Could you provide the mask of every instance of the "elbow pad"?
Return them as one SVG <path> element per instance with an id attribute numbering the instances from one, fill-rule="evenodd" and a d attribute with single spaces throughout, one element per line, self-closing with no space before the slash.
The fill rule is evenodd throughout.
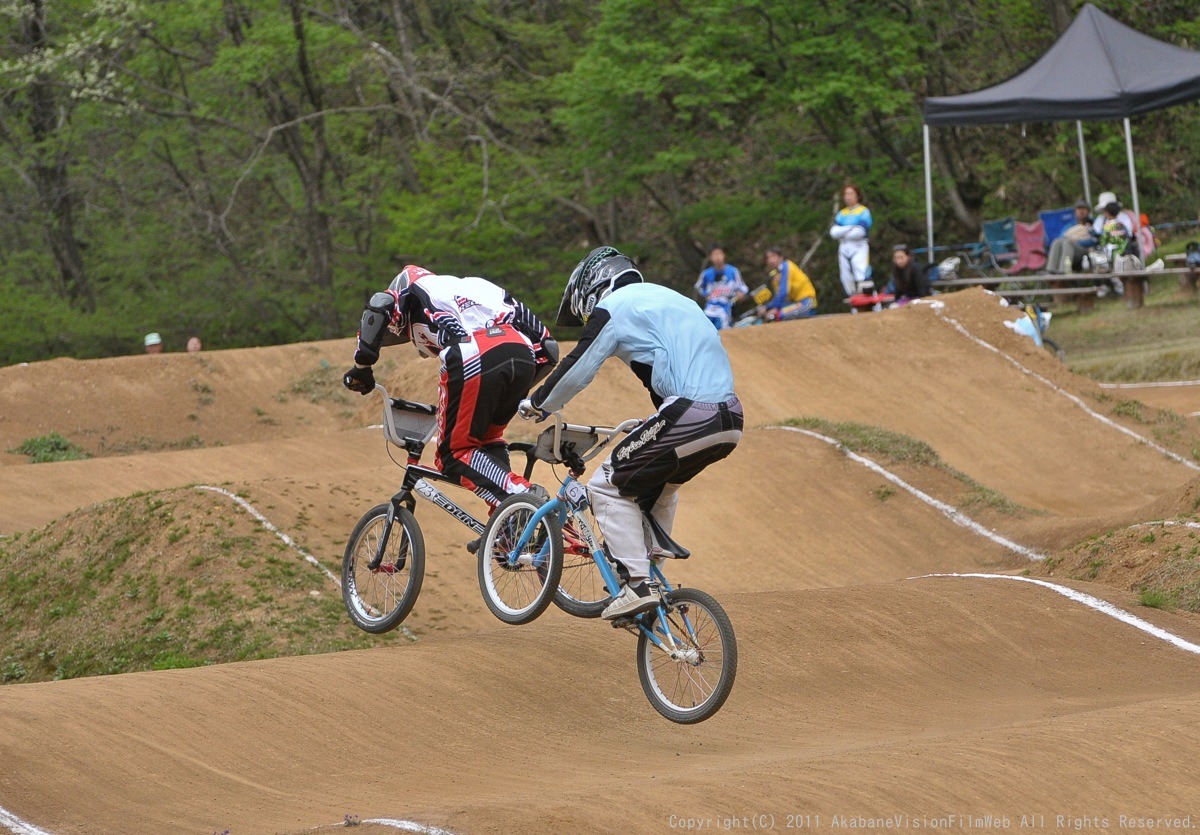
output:
<path id="1" fill-rule="evenodd" d="M 381 292 L 373 295 L 364 309 L 360 325 L 358 349 L 354 358 L 356 363 L 362 365 L 372 365 L 377 361 L 384 337 L 396 313 L 396 299 L 391 293 Z"/>

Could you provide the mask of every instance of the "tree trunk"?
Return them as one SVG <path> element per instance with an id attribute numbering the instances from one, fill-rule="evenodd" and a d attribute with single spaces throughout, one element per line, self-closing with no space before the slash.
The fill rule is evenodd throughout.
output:
<path id="1" fill-rule="evenodd" d="M 92 313 L 97 304 L 88 278 L 75 228 L 75 213 L 77 199 L 70 182 L 69 174 L 70 154 L 56 148 L 55 135 L 60 125 L 60 113 L 54 97 L 51 79 L 40 74 L 27 88 L 30 125 L 35 143 L 33 177 L 40 205 L 48 216 L 45 233 L 59 272 L 59 286 L 61 294 L 81 310 Z M 40 53 L 48 49 L 45 0 L 29 0 L 28 15 L 22 22 L 22 35 L 31 52 Z"/>

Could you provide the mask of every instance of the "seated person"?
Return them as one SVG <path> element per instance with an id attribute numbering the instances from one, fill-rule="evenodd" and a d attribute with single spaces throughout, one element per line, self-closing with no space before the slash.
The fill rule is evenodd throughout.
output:
<path id="1" fill-rule="evenodd" d="M 780 249 L 772 246 L 766 252 L 766 263 L 769 268 L 770 286 L 773 293 L 771 300 L 758 308 L 758 315 L 766 321 L 775 321 L 801 318 L 815 315 L 817 304 L 816 291 L 810 279 L 802 269 L 789 259 L 784 258 Z"/>
<path id="2" fill-rule="evenodd" d="M 1095 246 L 1098 237 L 1092 231 L 1093 220 L 1090 215 L 1090 209 L 1085 201 L 1081 200 L 1075 204 L 1075 224 L 1065 229 L 1061 236 L 1052 241 L 1047 258 L 1047 272 L 1053 274 L 1082 271 L 1082 260 L 1091 248 Z"/>
<path id="3" fill-rule="evenodd" d="M 731 326 L 733 305 L 744 298 L 749 291 L 737 267 L 726 262 L 723 247 L 715 243 L 710 250 L 710 258 L 712 265 L 701 273 L 695 285 L 696 292 L 704 299 L 704 313 L 719 331 Z"/>
<path id="4" fill-rule="evenodd" d="M 917 262 L 913 257 L 907 244 L 899 244 L 893 247 L 892 258 L 893 267 L 891 276 L 885 292 L 895 295 L 894 307 L 903 306 L 913 299 L 926 297 L 932 294 L 926 266 Z"/>
<path id="5" fill-rule="evenodd" d="M 1099 246 L 1111 262 L 1114 257 L 1125 255 L 1137 257 L 1139 255 L 1134 222 L 1131 213 L 1123 209 L 1120 203 L 1113 199 L 1104 205 L 1102 212 L 1093 224 L 1092 231 L 1099 239 Z M 1103 194 L 1101 198 L 1114 196 L 1110 192 Z"/>

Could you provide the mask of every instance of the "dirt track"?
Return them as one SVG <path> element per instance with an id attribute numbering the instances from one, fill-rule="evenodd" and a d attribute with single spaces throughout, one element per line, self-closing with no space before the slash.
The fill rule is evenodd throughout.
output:
<path id="1" fill-rule="evenodd" d="M 1050 830 L 1057 816 L 1134 815 L 1200 814 L 1193 765 L 1200 748 L 1200 658 L 1030 584 L 957 578 L 904 579 L 933 572 L 1020 571 L 1024 559 L 975 534 L 817 440 L 764 427 L 798 415 L 872 423 L 925 440 L 953 467 L 1036 512 L 1010 517 L 982 507 L 970 512 L 1018 542 L 1045 549 L 1103 529 L 1158 517 L 1187 493 L 1197 473 L 1096 421 L 1072 402 L 955 330 L 929 308 L 838 318 L 733 332 L 727 339 L 752 430 L 735 456 L 686 491 L 676 534 L 697 553 L 671 576 L 719 595 L 737 627 L 742 660 L 737 685 L 722 713 L 698 727 L 675 727 L 650 710 L 638 685 L 630 636 L 552 612 L 531 627 L 501 628 L 480 603 L 462 527 L 422 507 L 431 572 L 410 624 L 424 637 L 414 645 L 359 652 L 0 688 L 0 807 L 49 832 L 308 832 L 346 817 L 411 819 L 457 832 L 671 832 L 682 819 L 772 815 L 782 831 L 789 815 L 872 817 L 901 814 L 909 828 L 949 815 L 1039 815 Z M 302 544 L 333 569 L 353 519 L 394 490 L 397 471 L 386 462 L 378 431 L 355 428 L 375 421 L 374 401 L 345 403 L 277 395 L 324 360 L 337 369 L 348 342 L 208 354 L 209 368 L 184 355 L 0 369 L 3 402 L 33 397 L 20 375 L 36 374 L 40 391 L 89 391 L 85 404 L 67 397 L 50 409 L 6 410 L 0 428 L 7 446 L 53 428 L 79 442 L 152 437 L 175 442 L 178 422 L 203 423 L 205 448 L 29 466 L 10 456 L 0 470 L 0 533 L 28 529 L 102 498 L 192 483 L 227 483 L 247 493 L 285 532 L 304 514 Z M 994 299 L 973 292 L 953 297 L 947 311 L 977 335 L 1104 412 L 1102 393 L 999 325 Z M 569 411 L 576 419 L 615 420 L 645 411 L 645 396 L 629 372 L 613 367 Z M 415 399 L 432 396 L 431 365 L 400 357 L 384 383 Z M 950 502 L 962 485 L 938 470 L 897 468 L 904 478 Z M 1195 643 L 1200 625 L 1184 616 L 1138 609 L 1139 615 Z M 1160 440 L 1182 455 L 1198 439 L 1191 425 Z M 89 412 L 104 414 L 105 433 L 85 437 Z M 1094 586 L 1088 590 L 1128 608 L 1129 594 Z M 1113 417 L 1149 438 L 1156 426 Z"/>

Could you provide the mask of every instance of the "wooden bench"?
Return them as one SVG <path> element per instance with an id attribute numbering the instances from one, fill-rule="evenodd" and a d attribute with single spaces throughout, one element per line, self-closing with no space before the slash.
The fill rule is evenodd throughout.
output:
<path id="1" fill-rule="evenodd" d="M 1056 287 L 1054 292 L 1035 287 L 1023 288 L 1025 284 L 1066 284 L 1078 282 L 1093 283 L 1104 279 L 1119 278 L 1125 286 L 1125 298 L 1128 309 L 1140 309 L 1144 304 L 1146 281 L 1153 277 L 1178 275 L 1182 290 L 1189 295 L 1196 295 L 1197 269 L 1182 267 L 1153 270 L 1142 270 L 1111 273 L 1031 274 L 1018 277 L 986 277 L 953 279 L 932 282 L 934 289 L 978 286 L 993 287 L 1004 284 L 1017 285 L 1011 292 L 996 290 L 999 295 L 1017 296 L 1023 293 L 1066 297 L 1072 295 L 1078 296 L 1080 312 L 1094 308 L 1094 287 L 1090 293 L 1087 287 Z M 1168 256 L 1173 261 L 1179 260 L 1172 256 Z"/>
<path id="2" fill-rule="evenodd" d="M 1200 272 L 1195 268 L 1185 268 L 1187 272 L 1179 276 L 1180 289 L 1186 295 L 1190 297 L 1196 297 L 1198 290 L 1198 279 L 1200 279 Z M 1187 258 L 1186 253 L 1177 253 L 1169 255 L 1163 257 L 1165 261 L 1173 263 L 1185 263 Z"/>

